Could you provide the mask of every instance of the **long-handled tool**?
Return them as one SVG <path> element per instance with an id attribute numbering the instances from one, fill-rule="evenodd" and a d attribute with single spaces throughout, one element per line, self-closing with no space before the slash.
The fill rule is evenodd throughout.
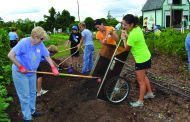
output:
<path id="1" fill-rule="evenodd" d="M 78 49 L 77 51 L 70 56 L 68 57 L 63 61 L 59 64 L 57 65 L 59 66 L 72 56 L 80 50 Z M 81 46 L 81 48 L 82 48 L 82 47 Z"/>
<path id="2" fill-rule="evenodd" d="M 70 73 L 71 71 L 72 73 L 72 68 L 68 67 L 70 68 L 60 68 L 58 66 L 57 70 L 60 71 L 67 70 L 68 69 Z"/>
<path id="3" fill-rule="evenodd" d="M 64 51 L 59 51 L 59 53 L 62 52 L 75 48 L 77 48 L 77 46 L 67 49 L 63 50 Z"/>
<path id="4" fill-rule="evenodd" d="M 76 77 L 89 78 L 97 78 L 98 79 L 97 82 L 101 82 L 101 78 L 99 77 L 88 76 L 82 75 L 69 74 L 59 73 L 59 75 L 64 76 Z M 55 75 L 51 72 L 47 72 L 35 71 L 27 71 L 30 73 L 37 73 L 46 74 Z M 19 72 L 20 72 L 20 70 L 16 70 Z"/>

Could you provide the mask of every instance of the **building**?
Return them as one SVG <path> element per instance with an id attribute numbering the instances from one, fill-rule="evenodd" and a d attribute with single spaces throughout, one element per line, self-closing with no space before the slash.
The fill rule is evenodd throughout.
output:
<path id="1" fill-rule="evenodd" d="M 143 7 L 141 11 L 142 11 L 143 19 L 143 21 L 145 17 L 148 17 L 147 21 L 148 25 L 147 24 L 148 29 L 151 29 L 152 25 L 152 23 L 155 23 L 155 25 L 159 25 L 162 27 L 168 27 L 170 26 L 170 22 L 171 4 L 172 2 L 172 26 L 175 28 L 181 28 L 182 19 L 184 16 L 187 20 L 188 23 L 189 21 L 189 11 L 190 9 L 189 0 L 147 0 L 147 1 Z M 186 28 L 189 29 L 189 27 Z"/>

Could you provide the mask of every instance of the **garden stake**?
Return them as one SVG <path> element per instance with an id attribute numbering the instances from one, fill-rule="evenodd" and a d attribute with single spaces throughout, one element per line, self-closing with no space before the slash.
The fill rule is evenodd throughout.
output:
<path id="1" fill-rule="evenodd" d="M 89 78 L 98 78 L 97 82 L 101 82 L 101 78 L 99 77 L 88 76 L 82 75 L 69 74 L 59 73 L 60 76 L 65 76 L 76 77 Z M 35 71 L 27 71 L 30 73 L 34 73 L 47 74 L 53 75 L 55 74 L 51 72 L 47 72 Z M 19 72 L 20 72 L 20 70 L 16 70 Z"/>

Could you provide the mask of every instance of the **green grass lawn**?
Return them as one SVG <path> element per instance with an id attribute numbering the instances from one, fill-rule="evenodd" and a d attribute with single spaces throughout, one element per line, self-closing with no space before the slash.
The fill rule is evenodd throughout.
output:
<path id="1" fill-rule="evenodd" d="M 56 54 L 54 56 L 52 56 L 52 58 L 59 58 L 64 56 L 69 56 L 70 55 L 70 50 L 66 50 L 66 49 L 69 49 L 70 48 L 70 44 L 67 46 L 67 48 L 65 49 L 65 46 L 69 38 L 69 36 L 63 36 L 63 35 L 52 35 L 50 36 L 50 40 L 46 41 L 45 43 L 47 43 L 45 44 L 47 48 L 49 45 L 53 44 L 53 45 L 56 45 L 58 49 L 58 51 L 64 51 Z M 101 48 L 101 45 L 98 40 L 95 40 L 93 41 L 94 42 L 95 50 L 100 49 Z M 81 45 L 84 46 L 84 44 Z M 65 52 L 64 50 L 66 50 Z M 59 44 L 58 44 L 59 43 Z M 46 44 L 47 44 L 47 45 Z"/>

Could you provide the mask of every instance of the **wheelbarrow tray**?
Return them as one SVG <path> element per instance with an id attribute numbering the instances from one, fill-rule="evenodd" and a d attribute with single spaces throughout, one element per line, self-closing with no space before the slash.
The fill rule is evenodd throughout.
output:
<path id="1" fill-rule="evenodd" d="M 98 91 L 97 94 L 97 98 L 102 101 L 107 101 L 106 97 L 104 93 L 104 89 L 109 80 L 117 76 L 121 76 L 122 74 L 123 69 L 125 65 L 126 64 L 121 62 L 121 61 L 126 62 L 129 54 L 129 51 L 125 51 L 125 49 L 124 48 L 119 46 L 116 51 L 116 45 L 108 44 L 103 44 L 95 62 L 92 70 L 90 75 L 94 76 L 101 77 L 102 81 Z M 119 59 L 119 61 L 114 59 L 115 58 Z M 113 56 L 114 55 L 114 58 L 112 58 Z M 114 53 L 114 51 L 115 52 L 115 56 Z"/>

